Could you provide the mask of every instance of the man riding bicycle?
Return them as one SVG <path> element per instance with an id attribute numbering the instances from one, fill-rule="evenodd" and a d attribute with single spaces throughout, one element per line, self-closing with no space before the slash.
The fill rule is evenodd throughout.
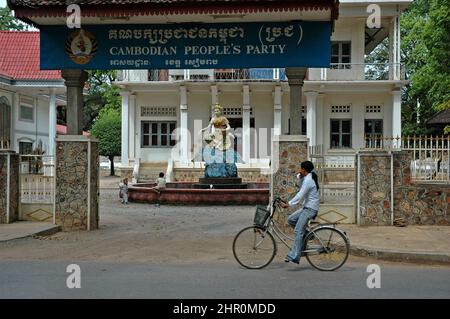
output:
<path id="1" fill-rule="evenodd" d="M 281 208 L 288 208 L 294 206 L 303 201 L 302 208 L 296 211 L 288 217 L 288 222 L 290 226 L 294 228 L 295 235 L 294 244 L 284 260 L 287 262 L 293 262 L 299 265 L 305 231 L 308 222 L 316 217 L 319 209 L 320 196 L 318 179 L 317 175 L 314 171 L 314 166 L 312 162 L 308 161 L 301 162 L 301 167 L 297 176 L 300 180 L 300 191 L 287 203 L 280 203 Z"/>

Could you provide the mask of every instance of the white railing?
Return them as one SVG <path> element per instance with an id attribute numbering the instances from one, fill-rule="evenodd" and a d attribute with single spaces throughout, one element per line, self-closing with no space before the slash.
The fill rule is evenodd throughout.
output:
<path id="1" fill-rule="evenodd" d="M 286 81 L 285 69 L 273 68 L 251 68 L 249 69 L 216 69 L 194 70 L 148 70 L 148 81 L 196 81 L 200 82 L 215 81 L 223 82 L 232 81 Z"/>
<path id="2" fill-rule="evenodd" d="M 21 203 L 40 203 L 51 204 L 54 202 L 55 186 L 55 169 L 54 158 L 53 156 L 33 155 L 20 155 L 20 183 Z"/>
<path id="3" fill-rule="evenodd" d="M 321 144 L 319 145 L 313 145 L 309 146 L 309 154 L 312 155 L 320 155 L 324 154 L 323 145 Z"/>
<path id="4" fill-rule="evenodd" d="M 10 140 L 8 139 L 3 139 L 1 140 L 0 141 L 0 149 L 9 149 L 10 147 Z"/>
<path id="5" fill-rule="evenodd" d="M 444 136 L 417 136 L 395 137 L 386 137 L 379 135 L 372 135 L 365 138 L 366 149 L 383 150 L 404 150 L 411 151 L 412 155 L 411 164 L 411 172 L 413 180 L 430 181 L 439 181 L 450 182 L 450 135 Z"/>
<path id="6" fill-rule="evenodd" d="M 329 68 L 313 69 L 309 69 L 309 75 L 307 80 L 314 81 L 328 81 L 351 80 L 365 80 L 369 81 L 390 80 L 405 80 L 406 76 L 404 64 L 398 63 L 335 63 Z"/>

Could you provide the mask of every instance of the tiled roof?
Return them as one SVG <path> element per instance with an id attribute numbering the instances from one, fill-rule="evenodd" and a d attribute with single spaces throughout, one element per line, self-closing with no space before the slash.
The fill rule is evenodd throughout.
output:
<path id="1" fill-rule="evenodd" d="M 201 3 L 219 3 L 258 2 L 305 2 L 309 3 L 314 2 L 331 2 L 328 0 L 317 0 L 313 1 L 309 0 L 282 0 L 284 1 L 276 0 L 210 0 L 82 0 L 78 1 L 72 1 L 80 5 L 106 5 L 129 4 L 142 4 L 146 3 L 163 4 L 169 5 L 172 4 Z M 67 5 L 68 1 L 62 0 L 10 0 L 9 2 L 14 6 L 56 6 Z"/>
<path id="2" fill-rule="evenodd" d="M 450 124 L 450 109 L 444 109 L 436 114 L 432 117 L 425 123 L 429 124 Z"/>
<path id="3" fill-rule="evenodd" d="M 66 7 L 68 3 L 76 3 L 80 5 L 82 10 L 82 15 L 88 17 L 114 17 L 151 15 L 194 14 L 223 14 L 253 12 L 276 12 L 287 11 L 322 10 L 332 10 L 332 20 L 336 19 L 338 14 L 338 0 L 107 0 L 83 0 L 75 1 L 53 0 L 9 0 L 9 4 L 10 8 L 14 9 L 16 17 L 28 22 L 28 18 L 37 17 L 63 17 L 67 16 Z"/>
<path id="4" fill-rule="evenodd" d="M 62 80 L 60 70 L 40 70 L 40 41 L 39 32 L 0 31 L 0 75 L 17 80 Z"/>

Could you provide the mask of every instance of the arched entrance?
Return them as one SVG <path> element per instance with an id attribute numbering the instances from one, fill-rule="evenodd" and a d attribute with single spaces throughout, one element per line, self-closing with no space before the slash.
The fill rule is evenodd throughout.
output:
<path id="1" fill-rule="evenodd" d="M 6 149 L 10 148 L 11 144 L 11 106 L 7 98 L 3 96 L 1 97 L 0 98 L 0 149 Z"/>

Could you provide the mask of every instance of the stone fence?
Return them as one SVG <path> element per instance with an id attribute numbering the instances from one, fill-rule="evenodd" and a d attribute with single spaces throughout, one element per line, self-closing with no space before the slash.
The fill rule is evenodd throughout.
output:
<path id="1" fill-rule="evenodd" d="M 420 183 L 411 181 L 411 171 L 410 167 L 412 155 L 409 151 L 360 151 L 357 157 L 357 180 L 356 187 L 358 196 L 356 205 L 358 225 L 392 225 L 394 220 L 401 218 L 409 225 L 450 225 L 450 185 L 441 183 Z"/>

